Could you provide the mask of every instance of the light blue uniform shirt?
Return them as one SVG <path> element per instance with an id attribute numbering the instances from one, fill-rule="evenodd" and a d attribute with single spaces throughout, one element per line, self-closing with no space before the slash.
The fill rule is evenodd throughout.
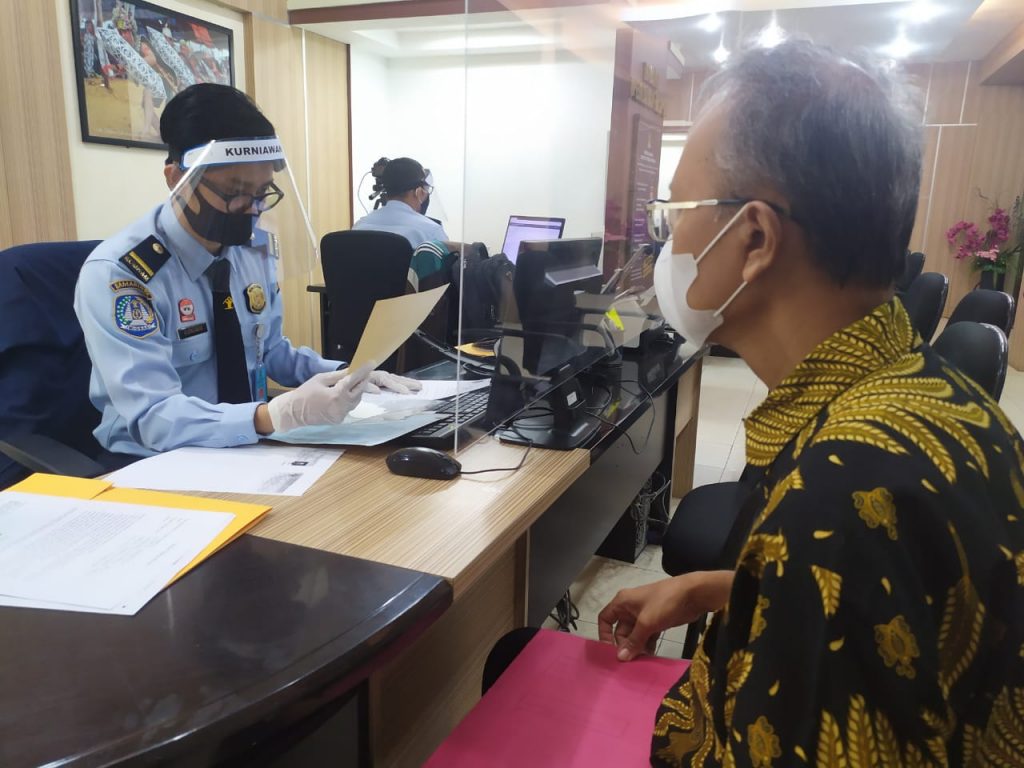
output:
<path id="1" fill-rule="evenodd" d="M 355 230 L 383 231 L 401 235 L 407 239 L 414 249 L 426 242 L 433 240 L 448 241 L 449 239 L 442 226 L 415 210 L 404 202 L 393 200 L 357 221 L 353 228 Z"/>
<path id="2" fill-rule="evenodd" d="M 100 244 L 86 259 L 77 282 L 74 305 L 93 364 L 89 397 L 103 416 L 94 434 L 101 445 L 111 451 L 145 456 L 183 446 L 227 447 L 258 442 L 253 420 L 258 403 L 218 404 L 216 363 L 210 278 L 204 273 L 215 258 L 182 227 L 170 204 L 166 202 L 126 229 Z M 275 258 L 262 247 L 226 246 L 219 257 L 231 261 L 231 290 L 242 333 L 251 386 L 260 352 L 269 377 L 286 386 L 297 386 L 315 374 L 335 370 L 340 362 L 326 360 L 308 347 L 294 348 L 282 332 L 282 303 L 277 284 Z M 145 281 L 147 261 L 162 250 L 170 257 Z M 134 271 L 120 259 L 135 250 L 144 266 Z M 152 235 L 160 242 L 149 252 L 139 246 Z M 264 306 L 257 312 L 262 294 Z"/>

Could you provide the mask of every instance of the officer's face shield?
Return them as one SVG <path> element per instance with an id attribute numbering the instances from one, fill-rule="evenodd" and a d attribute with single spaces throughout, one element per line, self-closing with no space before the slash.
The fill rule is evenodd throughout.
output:
<path id="1" fill-rule="evenodd" d="M 317 241 L 311 223 L 280 141 L 272 138 L 219 140 L 186 151 L 179 164 L 182 174 L 171 190 L 170 197 L 181 220 L 204 244 L 264 247 L 278 258 L 277 272 L 280 277 L 309 277 L 318 261 Z"/>

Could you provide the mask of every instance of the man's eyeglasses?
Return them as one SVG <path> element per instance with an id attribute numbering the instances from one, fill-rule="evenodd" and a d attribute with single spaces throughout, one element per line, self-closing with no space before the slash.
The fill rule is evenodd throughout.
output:
<path id="1" fill-rule="evenodd" d="M 649 201 L 646 206 L 647 216 L 648 235 L 656 242 L 665 242 L 670 239 L 681 212 L 702 207 L 737 206 L 752 202 L 755 198 L 734 198 L 730 199 L 708 199 L 696 201 L 689 201 L 673 202 L 657 199 Z M 795 221 L 790 213 L 779 205 L 766 201 L 759 201 L 765 203 L 777 213 Z"/>
<path id="2" fill-rule="evenodd" d="M 200 183 L 212 192 L 225 203 L 228 212 L 237 214 L 247 212 L 254 208 L 259 214 L 271 209 L 283 200 L 284 194 L 274 183 L 270 184 L 266 191 L 260 194 L 249 194 L 245 193 L 230 195 L 224 193 L 205 179 L 201 179 Z"/>

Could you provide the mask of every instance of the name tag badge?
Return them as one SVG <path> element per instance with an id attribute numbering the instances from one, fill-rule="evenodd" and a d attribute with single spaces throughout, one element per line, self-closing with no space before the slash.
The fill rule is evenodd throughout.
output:
<path id="1" fill-rule="evenodd" d="M 253 371 L 253 388 L 254 397 L 256 402 L 266 402 L 268 398 L 267 395 L 267 375 L 265 366 L 260 362 Z"/>
<path id="2" fill-rule="evenodd" d="M 176 331 L 180 340 L 185 340 L 208 332 L 208 327 L 206 323 L 199 323 L 194 325 L 185 327 L 181 327 Z"/>

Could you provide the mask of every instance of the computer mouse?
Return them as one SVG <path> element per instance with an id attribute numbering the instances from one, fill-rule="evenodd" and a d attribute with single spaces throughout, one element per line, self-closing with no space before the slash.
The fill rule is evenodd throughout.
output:
<path id="1" fill-rule="evenodd" d="M 461 472 L 461 464 L 444 452 L 435 449 L 423 447 L 406 447 L 394 451 L 388 455 L 386 462 L 390 471 L 395 474 L 427 479 L 450 480 L 457 478 Z"/>

